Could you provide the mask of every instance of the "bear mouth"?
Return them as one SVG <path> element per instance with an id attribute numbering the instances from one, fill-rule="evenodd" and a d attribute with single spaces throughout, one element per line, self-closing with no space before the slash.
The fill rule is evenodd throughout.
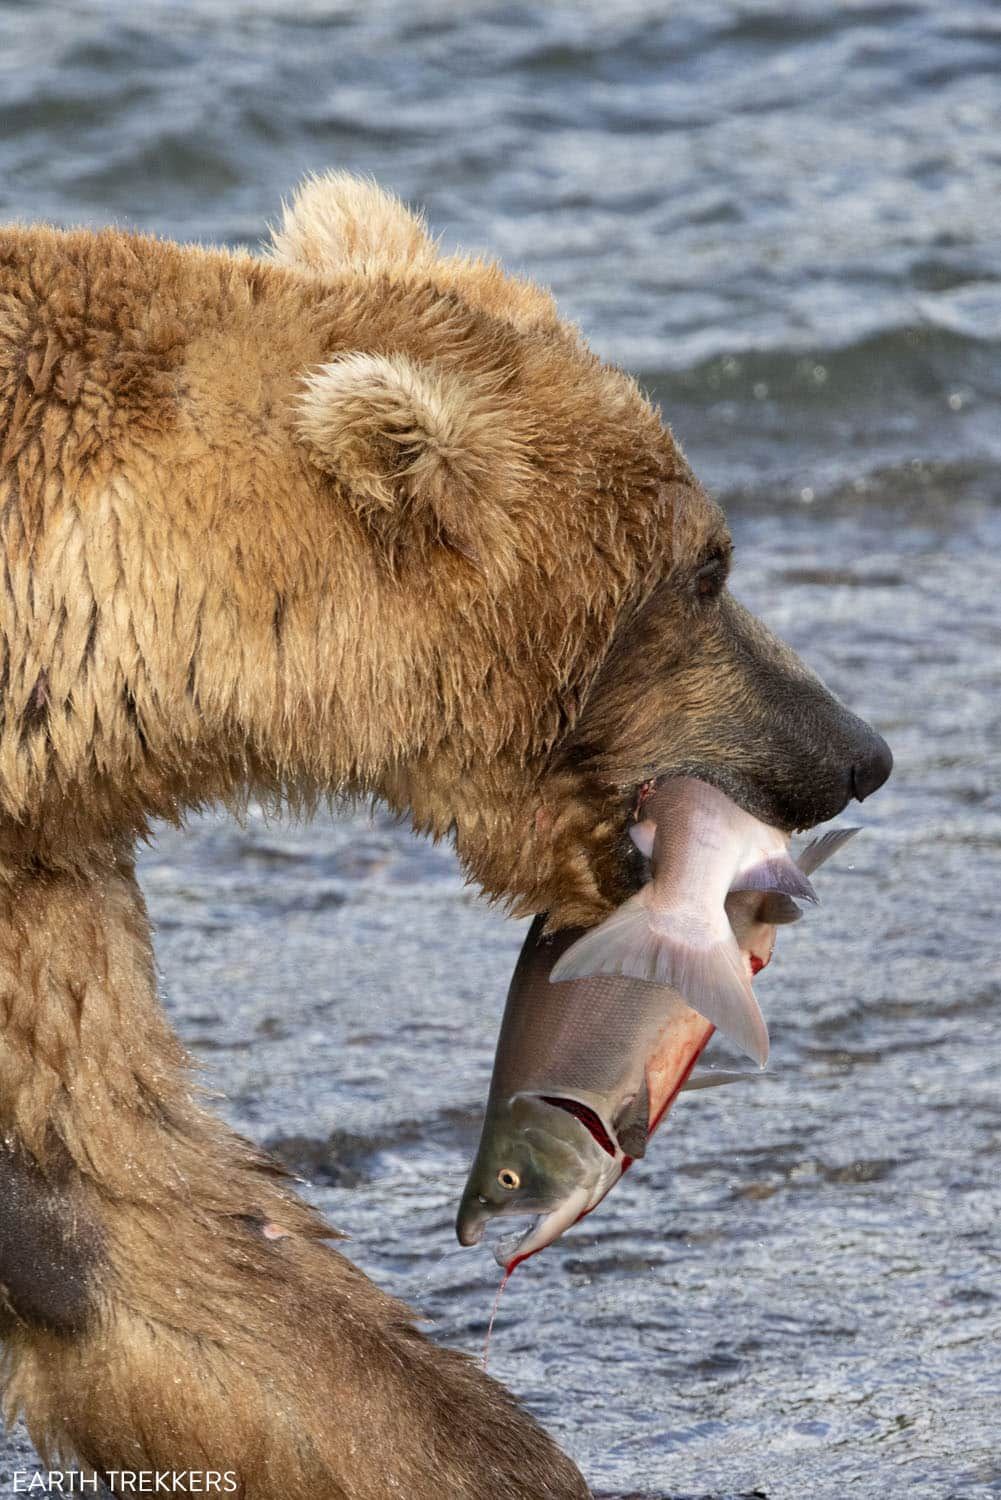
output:
<path id="1" fill-rule="evenodd" d="M 847 796 L 836 812 L 798 822 L 781 812 L 781 799 L 774 789 L 765 787 L 734 773 L 727 768 L 686 763 L 674 768 L 662 770 L 635 785 L 629 798 L 630 814 L 627 824 L 641 819 L 643 807 L 653 793 L 668 780 L 686 777 L 703 782 L 719 791 L 749 816 L 789 836 L 807 832 L 841 812 L 850 800 Z"/>

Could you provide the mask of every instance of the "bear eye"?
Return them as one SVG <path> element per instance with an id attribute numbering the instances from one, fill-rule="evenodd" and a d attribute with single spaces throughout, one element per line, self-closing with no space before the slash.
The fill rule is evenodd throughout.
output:
<path id="1" fill-rule="evenodd" d="M 729 570 L 729 558 L 725 553 L 720 552 L 715 554 L 696 571 L 693 582 L 694 590 L 697 597 L 704 600 L 710 600 L 719 596 L 726 582 Z"/>
<path id="2" fill-rule="evenodd" d="M 497 1175 L 497 1180 L 502 1187 L 508 1190 L 515 1190 L 520 1187 L 521 1179 L 517 1172 L 512 1169 L 502 1168 Z"/>

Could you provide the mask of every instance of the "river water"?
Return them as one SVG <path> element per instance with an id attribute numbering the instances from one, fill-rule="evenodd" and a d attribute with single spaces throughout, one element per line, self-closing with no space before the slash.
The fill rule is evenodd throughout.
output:
<path id="1" fill-rule="evenodd" d="M 1001 422 L 1001 9 L 993 2 L 778 0 L 485 5 L 243 0 L 132 4 L 0 3 L 0 216 L 94 223 L 112 220 L 177 236 L 253 245 L 300 174 L 332 165 L 368 172 L 426 209 L 448 246 L 483 247 L 551 286 L 600 351 L 634 370 L 658 400 L 700 474 L 727 505 L 739 551 L 733 586 L 893 743 L 895 778 L 860 814 L 866 832 L 819 876 L 823 908 L 781 938 L 777 960 L 758 987 L 774 1036 L 766 1081 L 684 1098 L 650 1151 L 594 1216 L 515 1275 L 500 1305 L 490 1363 L 575 1455 L 602 1495 L 969 1500 L 1001 1492 L 1001 1119 L 997 908 L 1001 843 Z M 498 1275 L 485 1249 L 455 1253 L 451 1219 L 476 1135 L 506 983 L 523 933 L 464 889 L 450 851 L 419 843 L 379 813 L 271 826 L 253 809 L 245 828 L 213 816 L 164 834 L 142 861 L 169 1009 L 236 1125 L 301 1169 L 363 1268 L 428 1314 L 436 1338 L 479 1351 Z M 31 1453 L 17 1432 L 0 1455 L 0 1494 Z"/>

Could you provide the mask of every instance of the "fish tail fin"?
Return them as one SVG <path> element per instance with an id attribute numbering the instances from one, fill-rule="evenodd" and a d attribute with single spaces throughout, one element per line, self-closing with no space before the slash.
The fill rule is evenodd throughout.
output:
<path id="1" fill-rule="evenodd" d="M 707 949 L 695 949 L 678 945 L 672 956 L 669 979 L 664 980 L 680 992 L 690 1006 L 715 1026 L 717 1030 L 763 1068 L 770 1052 L 767 1026 L 753 991 L 747 969 L 732 933 L 727 940 Z"/>
<path id="2" fill-rule="evenodd" d="M 567 949 L 550 971 L 550 980 L 554 982 L 595 976 L 600 974 L 623 975 L 655 981 L 659 937 L 652 927 L 649 909 L 642 891 L 629 899 L 607 919 L 588 931 Z"/>
<path id="3" fill-rule="evenodd" d="M 552 969 L 550 979 L 555 982 L 604 974 L 623 975 L 675 989 L 690 1006 L 763 1067 L 768 1055 L 768 1033 L 737 943 L 729 928 L 717 935 L 709 931 L 706 944 L 699 946 L 682 932 L 676 933 L 663 913 L 653 914 L 640 892 L 607 919 L 575 942 Z"/>
<path id="4" fill-rule="evenodd" d="M 818 900 L 812 885 L 801 867 L 786 854 L 766 858 L 738 875 L 731 886 L 731 891 L 754 890 L 777 892 L 814 903 Z"/>
<path id="5" fill-rule="evenodd" d="M 795 863 L 804 874 L 810 875 L 840 849 L 844 844 L 861 830 L 857 825 L 833 829 L 813 840 L 805 846 L 796 857 Z"/>

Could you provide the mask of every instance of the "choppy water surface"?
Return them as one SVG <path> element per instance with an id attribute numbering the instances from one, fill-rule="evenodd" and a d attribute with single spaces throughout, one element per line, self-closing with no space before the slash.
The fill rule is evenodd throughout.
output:
<path id="1" fill-rule="evenodd" d="M 759 988 L 775 1044 L 768 1082 L 683 1099 L 650 1153 L 587 1223 L 516 1274 L 501 1304 L 490 1364 L 562 1438 L 600 1492 L 665 1496 L 971 1497 L 1001 1492 L 1001 1122 L 997 900 L 1001 843 L 1001 485 L 1001 362 L 1001 12 L 993 3 L 742 3 L 484 6 L 216 1 L 147 6 L 0 4 L 0 215 L 71 222 L 117 220 L 177 235 L 252 243 L 300 173 L 332 164 L 369 172 L 427 208 L 448 244 L 482 245 L 551 285 L 600 350 L 637 371 L 659 399 L 697 468 L 727 503 L 740 551 L 734 587 L 891 739 L 899 764 L 893 781 L 861 814 L 867 832 L 822 874 L 822 910 L 786 934 Z M 165 836 L 143 862 L 170 1012 L 226 1097 L 230 1119 L 304 1171 L 361 1265 L 430 1316 L 438 1338 L 478 1351 L 497 1277 L 485 1250 L 453 1254 L 452 1215 L 477 1128 L 504 991 L 523 932 L 464 890 L 449 851 L 422 845 L 377 814 L 278 828 L 253 815 L 244 830 L 217 818 Z M 3 1472 L 24 1461 L 13 1439 Z"/>

